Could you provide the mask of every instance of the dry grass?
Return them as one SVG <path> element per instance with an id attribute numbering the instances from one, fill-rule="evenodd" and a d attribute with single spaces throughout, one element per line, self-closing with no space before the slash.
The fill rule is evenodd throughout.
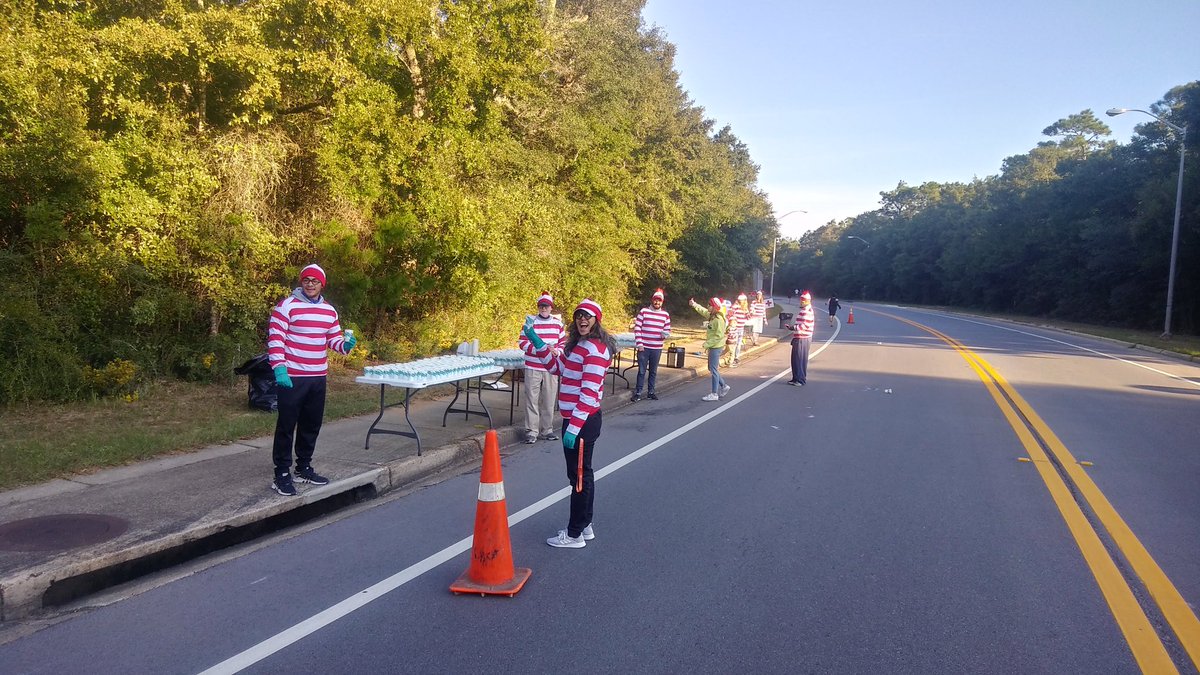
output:
<path id="1" fill-rule="evenodd" d="M 17 406 L 3 410 L 4 439 L 0 442 L 0 490 L 195 449 L 211 445 L 272 434 L 276 415 L 248 409 L 245 379 L 231 385 L 203 385 L 178 382 L 155 382 L 143 388 L 137 401 L 109 400 L 59 405 Z M 355 372 L 344 370 L 331 372 L 326 419 L 365 413 L 377 408 L 377 390 L 352 383 Z"/>

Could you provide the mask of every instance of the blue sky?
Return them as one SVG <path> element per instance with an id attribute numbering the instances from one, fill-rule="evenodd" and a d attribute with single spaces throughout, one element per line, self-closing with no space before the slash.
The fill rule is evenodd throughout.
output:
<path id="1" fill-rule="evenodd" d="M 1040 131 L 1060 119 L 1089 108 L 1112 128 L 1114 141 L 1128 143 L 1135 125 L 1153 119 L 1134 112 L 1112 119 L 1103 114 L 1110 107 L 1148 108 L 1173 87 L 1200 78 L 1200 0 L 954 0 L 913 0 L 906 3 L 854 0 L 648 0 L 642 16 L 648 26 L 658 26 L 677 48 L 676 64 L 683 88 L 718 126 L 730 125 L 760 167 L 759 182 L 778 215 L 802 208 L 781 221 L 781 233 L 792 238 L 823 224 L 878 208 L 879 192 L 894 189 L 898 183 L 962 182 L 999 173 L 1004 158 L 1027 152 L 1045 139 Z"/>

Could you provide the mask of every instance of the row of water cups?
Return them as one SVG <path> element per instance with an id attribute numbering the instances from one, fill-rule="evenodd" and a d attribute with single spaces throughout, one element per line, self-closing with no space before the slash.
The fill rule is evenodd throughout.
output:
<path id="1" fill-rule="evenodd" d="M 492 359 L 497 366 L 509 369 L 521 367 L 524 363 L 526 356 L 524 352 L 520 349 L 506 349 L 502 350 L 493 350 L 482 353 L 481 356 Z"/>
<path id="2" fill-rule="evenodd" d="M 366 377 L 385 380 L 397 380 L 413 382 L 422 382 L 449 379 L 463 379 L 484 374 L 495 366 L 492 359 L 473 356 L 448 355 L 427 358 L 405 363 L 397 363 L 366 367 L 363 373 Z"/>

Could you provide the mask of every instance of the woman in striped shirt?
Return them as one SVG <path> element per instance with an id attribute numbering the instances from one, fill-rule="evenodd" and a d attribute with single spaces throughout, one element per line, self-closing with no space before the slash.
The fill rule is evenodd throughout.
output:
<path id="1" fill-rule="evenodd" d="M 547 540 L 548 545 L 563 548 L 583 548 L 594 536 L 592 525 L 594 494 L 594 477 L 592 465 L 596 441 L 600 434 L 602 422 L 601 403 L 605 376 L 616 348 L 615 340 L 602 327 L 602 311 L 600 305 L 591 299 L 584 299 L 575 309 L 568 330 L 567 340 L 562 350 L 553 349 L 534 331 L 531 320 L 527 319 L 524 334 L 536 350 L 534 356 L 547 366 L 551 373 L 560 376 L 559 409 L 563 418 L 562 439 L 569 483 L 572 487 L 569 522 L 566 528 Z M 582 480 L 578 474 L 582 465 Z"/>
<path id="2" fill-rule="evenodd" d="M 752 329 L 751 334 L 752 342 L 752 346 L 757 346 L 758 342 L 758 336 L 763 332 L 766 314 L 766 306 L 762 290 L 757 290 L 755 299 L 750 304 L 750 312 L 752 323 Z"/>

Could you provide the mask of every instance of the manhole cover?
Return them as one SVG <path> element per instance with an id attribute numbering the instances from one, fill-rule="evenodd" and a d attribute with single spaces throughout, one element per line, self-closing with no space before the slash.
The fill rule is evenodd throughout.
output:
<path id="1" fill-rule="evenodd" d="M 129 523 L 122 519 L 110 516 L 90 514 L 62 514 L 18 520 L 0 525 L 0 550 L 28 552 L 64 550 L 111 540 L 121 535 L 128 529 Z"/>

